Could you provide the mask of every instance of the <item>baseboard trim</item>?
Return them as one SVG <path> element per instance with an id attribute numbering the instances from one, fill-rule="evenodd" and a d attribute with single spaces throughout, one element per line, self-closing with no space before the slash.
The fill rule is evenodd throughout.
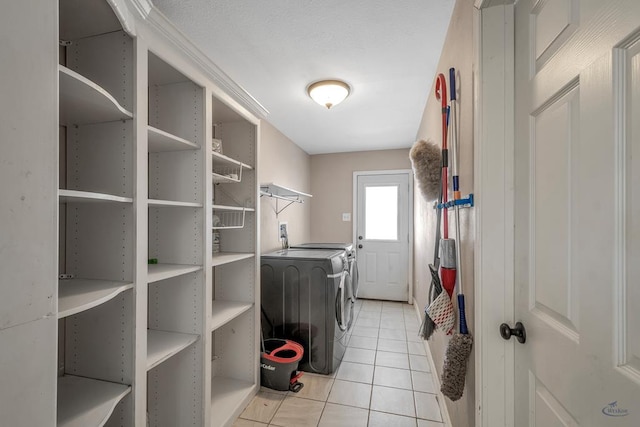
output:
<path id="1" fill-rule="evenodd" d="M 438 391 L 437 398 L 444 425 L 447 427 L 453 427 L 451 421 L 446 404 L 444 395 L 440 392 L 441 384 L 432 355 L 427 339 L 422 341 L 422 342 L 426 352 L 434 383 Z M 419 322 L 422 322 L 422 309 L 414 297 L 413 304 Z"/>

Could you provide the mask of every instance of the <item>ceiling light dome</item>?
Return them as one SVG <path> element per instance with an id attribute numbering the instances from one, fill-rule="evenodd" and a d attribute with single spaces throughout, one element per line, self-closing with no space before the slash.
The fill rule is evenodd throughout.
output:
<path id="1" fill-rule="evenodd" d="M 307 87 L 307 91 L 309 95 L 315 102 L 329 109 L 343 101 L 350 93 L 351 87 L 346 83 L 339 80 L 323 80 L 313 83 Z"/>

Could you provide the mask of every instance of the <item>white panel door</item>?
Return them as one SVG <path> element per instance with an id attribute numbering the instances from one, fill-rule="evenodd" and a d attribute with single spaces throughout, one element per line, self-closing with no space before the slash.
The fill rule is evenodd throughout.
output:
<path id="1" fill-rule="evenodd" d="M 526 326 L 526 343 L 515 342 L 515 425 L 534 427 L 571 426 L 640 426 L 640 285 L 640 124 L 640 1 L 526 0 L 516 3 L 516 45 L 515 250 L 516 319 Z"/>
<path id="2" fill-rule="evenodd" d="M 359 269 L 359 285 L 358 296 L 363 298 L 402 301 L 409 301 L 408 287 L 409 217 L 409 173 L 401 174 L 387 174 L 357 175 L 356 238 L 356 246 Z"/>

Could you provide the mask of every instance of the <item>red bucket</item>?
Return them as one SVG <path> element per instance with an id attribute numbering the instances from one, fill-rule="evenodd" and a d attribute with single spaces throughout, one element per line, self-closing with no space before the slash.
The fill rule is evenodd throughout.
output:
<path id="1" fill-rule="evenodd" d="M 266 339 L 264 342 L 264 351 L 261 355 L 261 382 L 263 386 L 276 390 L 287 391 L 285 390 L 299 391 L 303 386 L 296 380 L 302 375 L 297 373 L 298 364 L 304 353 L 303 347 L 299 344 L 293 341 L 281 339 Z"/>

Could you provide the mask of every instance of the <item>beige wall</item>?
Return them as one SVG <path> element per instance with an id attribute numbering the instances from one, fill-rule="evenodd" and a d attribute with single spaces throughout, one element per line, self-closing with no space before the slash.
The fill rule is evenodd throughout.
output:
<path id="1" fill-rule="evenodd" d="M 315 242 L 353 242 L 352 227 L 353 221 L 347 222 L 342 221 L 342 213 L 351 213 L 353 218 L 353 171 L 360 171 L 407 169 L 411 168 L 408 149 L 370 151 L 315 155 L 311 156 L 311 186 L 313 197 L 311 204 L 311 240 Z"/>
<path id="2" fill-rule="evenodd" d="M 311 193 L 310 178 L 310 156 L 266 121 L 261 121 L 261 142 L 259 164 L 259 183 L 274 183 L 306 193 Z M 282 247 L 278 238 L 278 221 L 288 221 L 290 244 L 308 242 L 310 238 L 310 204 L 307 198 L 303 204 L 295 203 L 287 208 L 276 217 L 276 199 L 261 196 L 261 252 L 265 253 Z M 279 200 L 278 208 L 282 208 L 285 203 Z"/>
<path id="3" fill-rule="evenodd" d="M 458 96 L 460 157 L 459 164 L 460 188 L 463 198 L 473 191 L 473 84 L 473 2 L 466 0 L 457 0 L 437 71 L 446 75 L 448 91 L 448 69 L 453 66 L 459 71 Z M 427 301 L 430 279 L 427 264 L 433 261 L 434 236 L 436 223 L 436 216 L 431 204 L 426 204 L 419 191 L 415 191 L 414 209 L 415 220 L 414 253 L 414 295 L 422 311 Z M 473 272 L 474 228 L 475 218 L 473 209 L 461 209 L 461 237 L 456 243 L 461 240 L 463 282 L 466 306 L 466 316 L 470 331 L 474 332 Z M 474 373 L 474 353 L 472 352 L 468 365 L 465 391 L 463 397 L 457 403 L 446 399 L 453 426 L 465 427 L 474 425 L 475 388 Z M 441 144 L 441 107 L 434 95 L 434 88 L 432 87 L 416 139 L 431 139 Z M 449 337 L 437 331 L 429 341 L 430 347 L 440 378 Z M 455 217 L 450 213 L 450 237 L 456 238 L 453 226 Z"/>

